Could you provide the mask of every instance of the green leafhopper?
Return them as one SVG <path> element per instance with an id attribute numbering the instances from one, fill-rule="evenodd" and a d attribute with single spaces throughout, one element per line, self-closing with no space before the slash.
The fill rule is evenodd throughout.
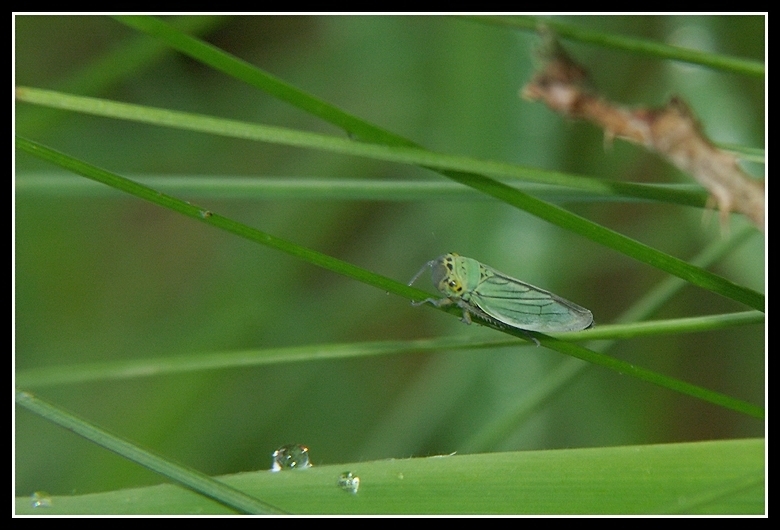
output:
<path id="1" fill-rule="evenodd" d="M 506 275 L 471 258 L 464 257 L 450 252 L 426 263 L 407 285 L 412 285 L 427 267 L 431 267 L 433 284 L 446 298 L 439 299 L 429 298 L 412 304 L 419 305 L 429 302 L 438 308 L 453 303 L 463 310 L 462 321 L 470 325 L 472 314 L 489 322 L 526 331 L 555 332 L 578 331 L 590 327 L 594 320 L 590 311 L 559 296 Z"/>

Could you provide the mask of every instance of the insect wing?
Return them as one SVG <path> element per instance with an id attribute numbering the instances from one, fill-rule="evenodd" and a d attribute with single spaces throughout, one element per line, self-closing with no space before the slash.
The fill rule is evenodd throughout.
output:
<path id="1" fill-rule="evenodd" d="M 499 322 L 524 330 L 544 332 L 560 332 L 581 330 L 590 326 L 593 320 L 591 312 L 580 306 L 557 296 L 549 292 L 508 276 L 480 263 L 482 273 L 477 287 L 471 291 L 468 301 Z"/>

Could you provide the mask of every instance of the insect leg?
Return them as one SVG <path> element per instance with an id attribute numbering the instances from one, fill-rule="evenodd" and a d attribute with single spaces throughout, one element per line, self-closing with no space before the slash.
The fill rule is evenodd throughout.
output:
<path id="1" fill-rule="evenodd" d="M 471 315 L 472 309 L 465 301 L 459 300 L 458 304 L 462 311 L 462 316 L 461 321 L 466 324 L 471 324 L 472 322 Z"/>
<path id="2" fill-rule="evenodd" d="M 527 331 L 519 328 L 515 328 L 520 330 L 529 340 L 535 343 L 536 347 L 540 347 L 540 342 L 533 336 Z"/>
<path id="3" fill-rule="evenodd" d="M 441 307 L 452 304 L 454 302 L 448 298 L 437 299 L 433 298 L 428 298 L 421 301 L 412 301 L 410 305 L 417 306 L 422 305 L 426 303 L 430 303 L 436 307 Z"/>

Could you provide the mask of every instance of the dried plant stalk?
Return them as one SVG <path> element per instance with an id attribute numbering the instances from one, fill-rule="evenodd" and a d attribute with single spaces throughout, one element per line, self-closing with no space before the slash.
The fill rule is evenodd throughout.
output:
<path id="1" fill-rule="evenodd" d="M 680 98 L 674 97 L 664 107 L 657 109 L 628 109 L 612 103 L 594 94 L 585 87 L 587 75 L 585 70 L 568 57 L 555 40 L 549 44 L 545 64 L 522 90 L 521 95 L 530 101 L 541 100 L 552 109 L 568 117 L 589 120 L 602 128 L 608 141 L 616 137 L 640 144 L 664 156 L 678 168 L 691 175 L 710 192 L 710 203 L 714 202 L 720 210 L 721 222 L 725 226 L 730 211 L 735 211 L 743 214 L 764 231 L 765 205 L 765 182 L 751 178 L 739 167 L 735 156 L 714 146 L 704 134 L 693 114 Z"/>

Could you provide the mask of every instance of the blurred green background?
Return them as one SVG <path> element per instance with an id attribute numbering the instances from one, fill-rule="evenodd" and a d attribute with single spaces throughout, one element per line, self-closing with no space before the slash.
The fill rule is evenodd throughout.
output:
<path id="1" fill-rule="evenodd" d="M 54 167 L 17 152 L 15 212 L 15 370 L 44 366 L 219 351 L 462 335 L 491 338 L 497 333 L 421 307 L 117 192 L 97 196 L 30 190 L 21 185 L 25 176 L 59 173 Z M 306 443 L 314 465 L 451 453 L 566 358 L 543 348 L 516 347 L 263 366 L 34 389 L 39 395 L 141 445 L 212 475 L 268 468 L 273 450 L 286 443 Z M 606 150 L 602 133 L 590 124 L 566 121 L 542 105 L 520 100 L 518 91 L 532 76 L 537 35 L 456 17 L 360 16 L 239 16 L 201 20 L 200 35 L 209 42 L 357 116 L 435 150 L 608 179 L 647 182 L 691 182 L 656 156 L 619 140 Z M 424 262 L 450 250 L 469 256 L 591 309 L 598 323 L 609 323 L 666 275 L 494 200 L 406 202 L 184 198 L 209 210 L 400 281 L 408 281 Z M 110 63 L 84 82 L 81 76 L 108 54 L 153 40 L 103 16 L 17 16 L 15 84 L 342 136 L 334 127 L 175 52 L 165 51 L 137 65 Z M 16 105 L 17 133 L 127 177 L 147 175 L 444 180 L 442 176 L 418 168 Z M 595 367 L 576 379 L 491 451 L 601 446 L 763 436 L 762 422 Z M 764 81 L 572 42 L 563 43 L 572 56 L 590 69 L 593 83 L 607 98 L 629 105 L 661 106 L 672 94 L 684 97 L 714 141 L 756 147 L 764 146 L 765 114 Z M 750 326 L 717 332 L 624 341 L 610 353 L 637 364 L 760 405 L 764 396 L 764 328 Z M 161 482 L 157 476 L 22 410 L 16 410 L 16 495 L 44 490 L 59 496 Z M 587 28 L 763 61 L 764 17 L 589 16 L 560 18 Z M 701 210 L 661 204 L 576 202 L 565 208 L 685 260 L 721 237 L 716 215 L 704 226 Z M 764 292 L 764 238 L 759 234 L 712 270 L 738 283 Z M 656 317 L 673 318 L 746 310 L 742 305 L 690 286 Z M 731 215 L 731 231 L 745 223 L 739 215 Z M 418 285 L 433 292 L 427 277 Z"/>

